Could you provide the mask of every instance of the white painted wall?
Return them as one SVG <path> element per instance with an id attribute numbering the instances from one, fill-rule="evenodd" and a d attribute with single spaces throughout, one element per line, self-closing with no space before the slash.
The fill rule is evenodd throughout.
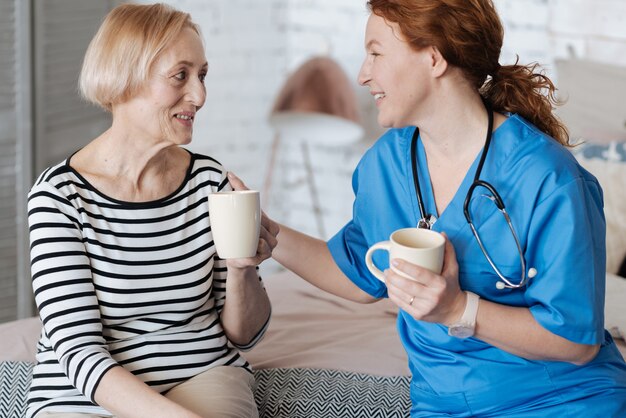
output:
<path id="1" fill-rule="evenodd" d="M 626 66 L 626 1 L 622 0 L 494 0 L 505 26 L 505 39 L 502 57 L 504 62 L 513 62 L 517 52 L 522 62 L 536 61 L 546 66 L 549 75 L 554 76 L 554 60 L 571 57 L 572 52 L 576 57 L 605 63 Z"/>
<path id="2" fill-rule="evenodd" d="M 208 94 L 207 104 L 198 117 L 193 149 L 213 155 L 238 174 L 252 187 L 262 189 L 273 133 L 266 120 L 276 94 L 290 73 L 311 56 L 325 54 L 337 60 L 353 81 L 367 134 L 361 143 L 345 148 L 313 147 L 312 153 L 318 187 L 323 189 L 322 202 L 327 238 L 351 217 L 351 198 L 350 174 L 363 151 L 382 131 L 376 127 L 375 107 L 366 89 L 358 86 L 355 81 L 363 55 L 362 41 L 367 14 L 364 0 L 168 0 L 171 4 L 190 13 L 203 29 L 210 68 L 207 84 Z M 539 62 L 556 82 L 555 61 L 571 55 L 626 67 L 626 0 L 494 0 L 505 25 L 505 41 L 501 63 L 512 63 L 518 54 L 522 63 Z M 312 214 L 310 197 L 304 178 L 300 148 L 297 144 L 283 143 L 279 153 L 269 214 L 281 221 L 315 235 L 317 230 Z"/>

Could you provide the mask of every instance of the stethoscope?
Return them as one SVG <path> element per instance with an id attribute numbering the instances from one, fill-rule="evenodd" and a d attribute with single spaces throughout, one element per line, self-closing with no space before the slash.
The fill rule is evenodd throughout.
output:
<path id="1" fill-rule="evenodd" d="M 463 207 L 464 215 L 481 250 L 491 267 L 500 279 L 496 284 L 496 289 L 517 289 L 526 285 L 529 278 L 534 277 L 538 272 L 532 267 L 526 275 L 526 263 L 519 240 L 511 221 L 510 217 L 500 196 L 494 187 L 486 181 L 480 180 L 480 176 L 489 148 L 491 142 L 493 126 L 493 112 L 490 105 L 484 100 L 483 100 L 488 116 L 488 127 L 484 146 L 474 178 L 474 180 L 466 195 Z M 469 208 L 470 202 L 474 191 L 478 186 L 487 189 L 492 195 L 480 195 L 489 199 L 494 202 L 498 209 L 503 215 L 513 236 L 519 255 L 521 266 L 522 276 L 518 283 L 513 282 L 502 274 L 487 251 L 473 222 Z M 416 127 L 411 143 L 412 171 L 418 204 L 421 217 L 417 224 L 417 228 L 431 229 L 437 219 L 434 215 L 426 213 L 422 197 L 417 168 L 417 142 L 419 135 L 419 128 Z"/>

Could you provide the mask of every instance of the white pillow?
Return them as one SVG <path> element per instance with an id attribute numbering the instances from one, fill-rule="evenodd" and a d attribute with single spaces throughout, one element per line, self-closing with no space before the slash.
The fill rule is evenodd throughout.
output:
<path id="1" fill-rule="evenodd" d="M 605 309 L 605 328 L 609 330 L 614 337 L 626 339 L 626 279 L 611 273 L 607 273 L 606 284 Z"/>
<path id="2" fill-rule="evenodd" d="M 606 242 L 607 254 L 607 272 L 616 273 L 626 255 L 626 142 L 615 141 L 608 144 L 598 144 L 591 142 L 581 145 L 573 149 L 574 154 L 581 165 L 595 176 L 601 184 L 604 195 L 604 208 L 607 230 Z"/>

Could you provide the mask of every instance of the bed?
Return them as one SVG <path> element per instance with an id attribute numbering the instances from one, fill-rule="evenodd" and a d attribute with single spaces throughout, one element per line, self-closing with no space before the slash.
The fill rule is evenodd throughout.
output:
<path id="1" fill-rule="evenodd" d="M 409 373 L 406 356 L 395 330 L 397 308 L 387 300 L 368 305 L 362 305 L 343 300 L 323 292 L 289 272 L 282 272 L 265 277 L 265 284 L 273 305 L 272 321 L 263 340 L 245 355 L 254 368 L 257 385 L 255 394 L 261 417 L 364 417 L 407 417 L 410 405 L 409 390 Z M 40 330 L 39 318 L 29 318 L 0 325 L 0 418 L 15 418 L 23 416 L 25 394 L 28 389 L 34 357 L 34 349 Z M 607 321 L 616 337 L 626 330 L 626 307 L 620 302 L 626 300 L 626 280 L 609 274 L 610 295 L 607 299 Z M 620 339 L 621 351 L 626 354 L 626 343 Z"/>

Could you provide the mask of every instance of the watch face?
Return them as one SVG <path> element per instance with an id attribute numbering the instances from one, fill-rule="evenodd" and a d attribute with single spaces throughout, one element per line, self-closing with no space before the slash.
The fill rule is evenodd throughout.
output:
<path id="1" fill-rule="evenodd" d="M 462 339 L 470 337 L 474 334 L 474 330 L 471 326 L 465 325 L 454 325 L 449 328 L 449 335 L 458 338 L 462 338 Z"/>

